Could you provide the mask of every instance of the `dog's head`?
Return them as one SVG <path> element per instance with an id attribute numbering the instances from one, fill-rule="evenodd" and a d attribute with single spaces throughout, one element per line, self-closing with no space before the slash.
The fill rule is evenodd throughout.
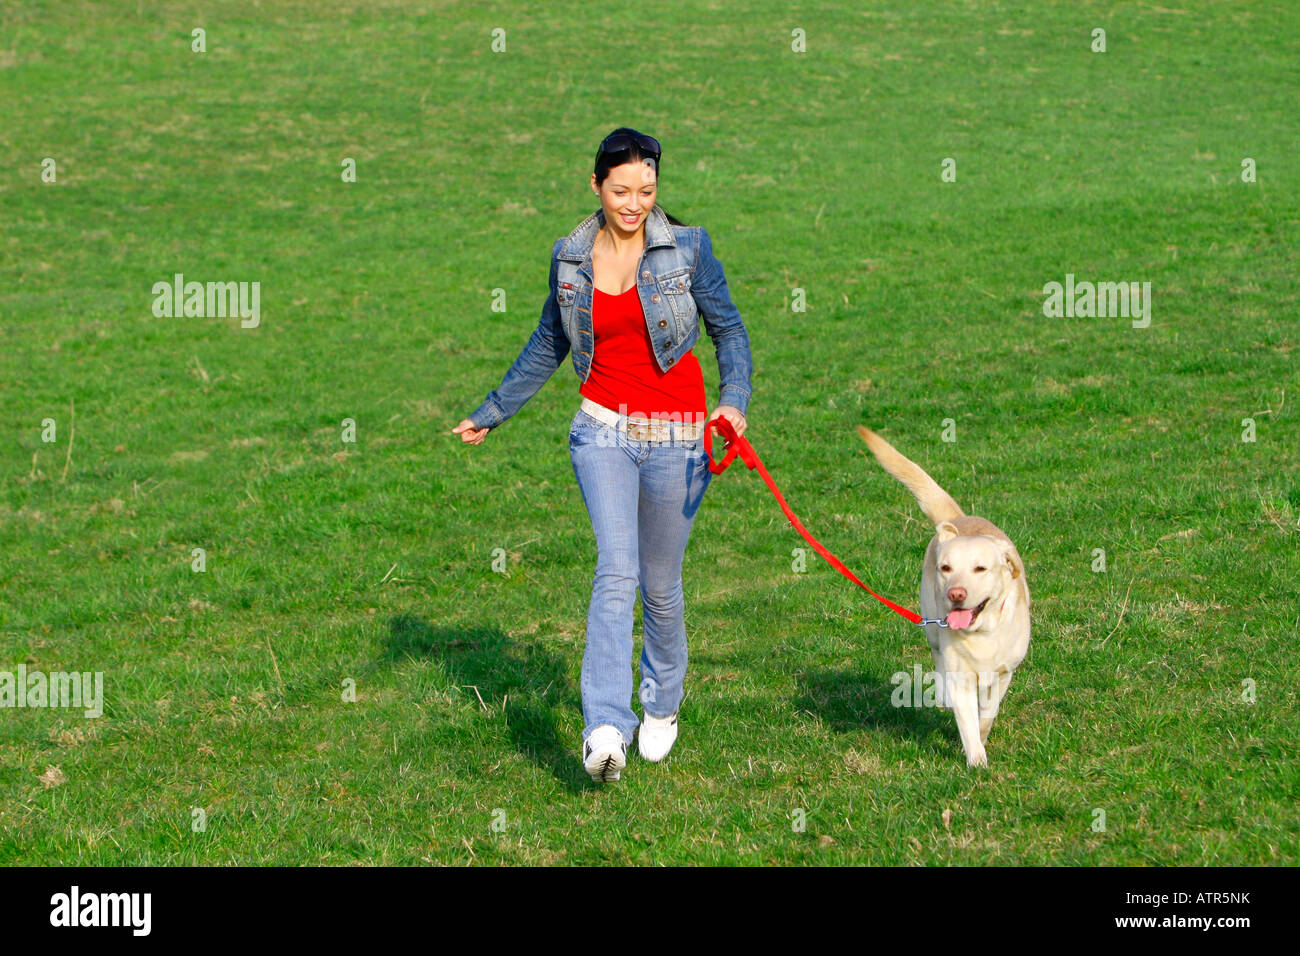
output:
<path id="1" fill-rule="evenodd" d="M 1024 574 L 1011 544 L 985 535 L 961 535 L 951 522 L 943 522 L 936 527 L 938 544 L 936 552 L 937 579 L 936 585 L 942 605 L 948 609 L 947 622 L 952 631 L 978 628 L 982 614 L 991 603 L 1000 602 L 1014 580 Z"/>

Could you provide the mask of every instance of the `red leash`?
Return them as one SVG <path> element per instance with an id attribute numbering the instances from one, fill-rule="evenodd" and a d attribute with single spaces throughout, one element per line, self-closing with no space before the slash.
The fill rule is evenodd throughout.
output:
<path id="1" fill-rule="evenodd" d="M 778 502 L 787 518 L 794 527 L 832 567 L 894 611 L 912 623 L 919 625 L 933 622 L 947 627 L 946 622 L 930 621 L 874 592 L 861 581 L 809 533 L 790 509 L 783 496 L 756 453 L 747 440 L 737 435 L 731 421 L 718 416 L 705 424 L 704 443 L 710 470 L 714 474 L 721 474 L 738 455 L 750 470 L 757 469 Z M 726 442 L 726 452 L 721 462 L 715 462 L 713 455 L 712 431 L 720 432 Z"/>

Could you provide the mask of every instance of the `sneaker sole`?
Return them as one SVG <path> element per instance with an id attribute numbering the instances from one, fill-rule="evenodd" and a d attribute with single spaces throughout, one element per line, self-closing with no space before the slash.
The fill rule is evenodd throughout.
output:
<path id="1" fill-rule="evenodd" d="M 619 762 L 617 754 L 610 754 L 594 766 L 590 764 L 585 764 L 587 771 L 593 780 L 598 783 L 618 781 L 622 770 L 625 766 L 625 761 Z"/>

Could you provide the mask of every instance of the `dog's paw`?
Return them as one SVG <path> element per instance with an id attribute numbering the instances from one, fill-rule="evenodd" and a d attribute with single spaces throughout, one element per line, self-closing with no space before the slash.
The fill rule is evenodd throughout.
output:
<path id="1" fill-rule="evenodd" d="M 977 751 L 967 754 L 967 767 L 973 767 L 982 766 L 987 768 L 988 764 L 986 752 L 982 747 Z"/>

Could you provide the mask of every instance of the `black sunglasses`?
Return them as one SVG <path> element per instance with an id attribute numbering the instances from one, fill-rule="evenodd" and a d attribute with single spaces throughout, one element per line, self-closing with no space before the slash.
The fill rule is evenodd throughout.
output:
<path id="1" fill-rule="evenodd" d="M 661 147 L 659 141 L 645 134 L 620 132 L 607 136 L 600 146 L 600 153 L 605 154 L 614 154 L 629 150 L 634 142 L 641 151 L 652 154 L 657 163 L 661 155 Z"/>

